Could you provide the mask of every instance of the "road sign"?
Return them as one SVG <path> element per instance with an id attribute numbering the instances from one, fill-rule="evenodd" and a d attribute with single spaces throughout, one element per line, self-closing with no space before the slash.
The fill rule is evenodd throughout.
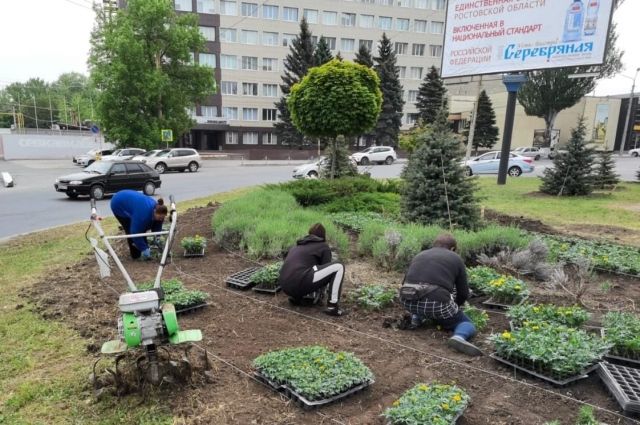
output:
<path id="1" fill-rule="evenodd" d="M 162 142 L 172 142 L 173 140 L 173 134 L 171 129 L 162 129 L 161 132 L 161 138 Z"/>
<path id="2" fill-rule="evenodd" d="M 634 125 L 633 130 L 634 131 L 640 131 L 640 125 L 636 125 L 638 124 Z"/>
<path id="3" fill-rule="evenodd" d="M 90 130 L 91 130 L 92 133 L 97 135 L 98 133 L 99 135 L 100 130 L 98 126 L 96 125 L 92 125 Z"/>

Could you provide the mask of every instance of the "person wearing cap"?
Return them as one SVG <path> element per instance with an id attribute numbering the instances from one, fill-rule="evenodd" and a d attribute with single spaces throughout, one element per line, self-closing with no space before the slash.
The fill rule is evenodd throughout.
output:
<path id="1" fill-rule="evenodd" d="M 400 291 L 400 300 L 406 310 L 412 314 L 412 327 L 417 327 L 427 319 L 435 320 L 442 328 L 453 331 L 453 335 L 446 344 L 451 348 L 468 355 L 477 356 L 482 355 L 481 350 L 468 341 L 476 334 L 476 328 L 469 318 L 462 312 L 462 307 L 469 297 L 469 288 L 467 280 L 465 264 L 460 256 L 456 253 L 457 243 L 454 237 L 449 234 L 441 234 L 435 240 L 431 248 L 421 252 L 414 257 L 410 264 Z"/>
<path id="2" fill-rule="evenodd" d="M 345 312 L 339 308 L 339 302 L 345 270 L 344 264 L 331 261 L 332 257 L 330 248 L 326 241 L 326 232 L 324 226 L 320 223 L 315 223 L 309 230 L 306 236 L 297 241 L 295 245 L 288 250 L 281 268 L 278 281 L 283 292 L 289 296 L 292 303 L 299 304 L 304 297 L 314 293 L 319 294 L 327 287 L 329 295 L 327 306 L 325 313 L 335 316 L 342 316 Z M 316 301 L 321 297 L 317 296 Z"/>

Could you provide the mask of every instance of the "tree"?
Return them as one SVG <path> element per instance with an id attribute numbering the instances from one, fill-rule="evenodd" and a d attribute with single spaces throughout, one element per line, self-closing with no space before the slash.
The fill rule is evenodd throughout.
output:
<path id="1" fill-rule="evenodd" d="M 440 110 L 447 107 L 447 103 L 446 89 L 443 81 L 440 77 L 436 68 L 432 66 L 422 82 L 418 92 L 416 106 L 419 112 L 419 116 L 422 120 L 424 124 L 433 124 Z"/>
<path id="2" fill-rule="evenodd" d="M 356 55 L 354 62 L 371 68 L 374 66 L 374 61 L 370 49 L 364 44 L 360 44 L 359 49 Z"/>
<path id="3" fill-rule="evenodd" d="M 620 180 L 619 175 L 615 173 L 615 161 L 612 156 L 612 151 L 606 151 L 606 150 L 599 153 L 599 157 L 593 175 L 593 183 L 595 188 L 604 189 L 608 187 L 612 187 L 618 184 Z"/>
<path id="4" fill-rule="evenodd" d="M 466 178 L 461 162 L 462 154 L 459 143 L 449 128 L 446 111 L 441 110 L 431 131 L 423 131 L 416 149 L 402 172 L 404 182 L 401 200 L 401 213 L 403 218 L 408 221 L 428 225 L 436 225 L 449 228 L 460 227 L 470 229 L 475 227 L 479 220 L 478 202 L 475 196 L 475 178 Z"/>
<path id="5" fill-rule="evenodd" d="M 322 35 L 315 47 L 314 56 L 314 66 L 319 66 L 332 60 L 333 56 L 326 40 Z"/>
<path id="6" fill-rule="evenodd" d="M 199 32 L 197 16 L 193 14 L 176 14 L 170 0 L 129 0 L 126 7 L 114 13 L 97 9 L 97 24 L 92 34 L 90 60 L 91 77 L 98 87 L 97 111 L 107 136 L 121 146 L 132 146 L 150 149 L 159 145 L 161 129 L 172 129 L 175 137 L 179 137 L 190 130 L 194 123 L 186 109 L 215 92 L 214 72 L 211 68 L 193 63 L 191 53 L 204 51 L 205 39 Z"/>
<path id="7" fill-rule="evenodd" d="M 588 148 L 585 142 L 585 135 L 586 131 L 585 120 L 581 117 L 576 128 L 572 129 L 571 136 L 566 148 L 567 152 L 557 155 L 553 161 L 553 167 L 545 169 L 540 188 L 541 192 L 553 195 L 564 196 L 574 196 L 589 195 L 593 189 L 591 172 L 594 161 L 594 153 L 592 149 Z"/>
<path id="8" fill-rule="evenodd" d="M 499 130 L 496 125 L 496 119 L 494 110 L 490 99 L 485 90 L 482 90 L 479 96 L 478 100 L 477 115 L 476 119 L 473 146 L 476 153 L 477 153 L 479 147 L 486 148 L 492 148 L 498 139 Z M 468 142 L 468 131 L 466 131 L 465 134 Z"/>
<path id="9" fill-rule="evenodd" d="M 51 119 L 49 97 L 51 88 L 49 84 L 43 80 L 38 78 L 31 78 L 24 83 L 13 83 L 4 88 L 13 108 L 9 109 L 12 113 L 14 106 L 16 112 L 23 115 L 25 128 L 50 128 L 51 124 Z M 53 120 L 57 121 L 57 110 Z"/>
<path id="10" fill-rule="evenodd" d="M 396 56 L 390 40 L 384 32 L 378 48 L 378 56 L 374 58 L 375 62 L 375 69 L 379 77 L 383 97 L 382 108 L 375 129 L 376 144 L 393 146 L 397 145 L 401 124 L 402 111 L 404 103 L 402 96 L 402 87 L 400 83 L 399 74 L 396 65 Z"/>
<path id="11" fill-rule="evenodd" d="M 300 24 L 300 32 L 293 41 L 289 52 L 284 61 L 284 72 L 281 78 L 283 82 L 280 86 L 283 95 L 276 105 L 279 115 L 279 121 L 274 124 L 274 131 L 283 144 L 300 147 L 304 144 L 304 137 L 296 128 L 292 122 L 287 100 L 292 86 L 300 81 L 307 73 L 308 69 L 315 65 L 314 50 L 312 39 L 312 34 L 308 26 L 306 19 L 303 18 Z"/>
<path id="12" fill-rule="evenodd" d="M 330 139 L 329 159 L 330 167 L 327 174 L 331 178 L 338 177 L 342 171 L 337 168 L 344 164 L 347 156 L 343 138 L 358 135 L 372 128 L 378 119 L 382 102 L 382 94 L 379 87 L 379 80 L 375 72 L 369 68 L 349 61 L 335 59 L 319 67 L 312 68 L 300 83 L 293 86 L 287 101 L 293 123 L 305 136 L 318 137 L 326 137 Z"/>
<path id="13" fill-rule="evenodd" d="M 590 92 L 594 90 L 597 80 L 610 77 L 620 71 L 622 67 L 622 52 L 616 48 L 617 34 L 613 23 L 608 34 L 607 49 L 603 66 L 596 67 L 572 67 L 529 72 L 527 81 L 518 92 L 518 99 L 524 108 L 527 115 L 543 118 L 545 122 L 545 140 L 548 145 L 550 141 L 550 135 L 559 112 L 575 105 L 582 98 Z M 597 73 L 597 77 L 579 78 L 568 78 L 572 75 L 582 73 Z"/>

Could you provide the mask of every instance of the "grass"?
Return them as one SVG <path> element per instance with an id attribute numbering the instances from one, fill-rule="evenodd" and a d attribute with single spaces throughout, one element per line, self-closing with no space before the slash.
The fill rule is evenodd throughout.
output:
<path id="1" fill-rule="evenodd" d="M 3 293 L 0 302 L 0 424 L 171 424 L 174 420 L 170 411 L 152 396 L 145 402 L 133 396 L 117 400 L 107 398 L 99 403 L 93 403 L 88 378 L 93 360 L 92 356 L 87 355 L 85 347 L 86 341 L 64 323 L 46 320 L 33 311 L 21 291 L 46 278 L 49 271 L 76 263 L 90 252 L 89 244 L 83 237 L 89 222 L 53 228 L 49 230 L 12 239 L 0 245 L 0 287 Z M 179 203 L 178 212 L 213 201 L 222 202 L 248 192 L 250 188 Z M 113 218 L 103 221 L 106 232 L 114 231 L 116 224 Z"/>
<path id="2" fill-rule="evenodd" d="M 499 213 L 539 220 L 551 226 L 585 236 L 599 238 L 607 237 L 611 239 L 615 236 L 624 243 L 640 245 L 640 226 L 638 201 L 640 197 L 640 185 L 633 183 L 620 184 L 614 192 L 601 192 L 585 197 L 556 197 L 537 193 L 540 182 L 538 178 L 529 178 L 509 179 L 505 186 L 497 186 L 494 178 L 481 178 L 479 181 L 480 195 L 484 198 L 481 203 L 486 207 Z M 601 226 L 608 226 L 613 233 L 603 232 Z"/>

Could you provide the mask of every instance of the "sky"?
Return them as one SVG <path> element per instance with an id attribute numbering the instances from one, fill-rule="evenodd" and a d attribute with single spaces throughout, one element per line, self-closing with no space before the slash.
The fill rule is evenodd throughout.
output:
<path id="1" fill-rule="evenodd" d="M 0 38 L 2 42 L 0 49 L 0 88 L 17 81 L 23 82 L 32 77 L 38 77 L 47 81 L 55 81 L 60 74 L 73 71 L 88 74 L 86 63 L 90 46 L 89 39 L 93 25 L 94 15 L 91 9 L 92 0 L 0 0 Z M 600 81 L 593 95 L 600 96 L 622 94 L 628 94 L 631 90 L 632 81 L 636 68 L 640 67 L 640 47 L 638 40 L 640 34 L 638 19 L 640 15 L 640 0 L 626 0 L 614 15 L 619 35 L 618 46 L 626 52 L 623 58 L 624 66 L 621 74 L 611 79 Z M 638 91 L 640 91 L 640 79 L 638 79 Z"/>

